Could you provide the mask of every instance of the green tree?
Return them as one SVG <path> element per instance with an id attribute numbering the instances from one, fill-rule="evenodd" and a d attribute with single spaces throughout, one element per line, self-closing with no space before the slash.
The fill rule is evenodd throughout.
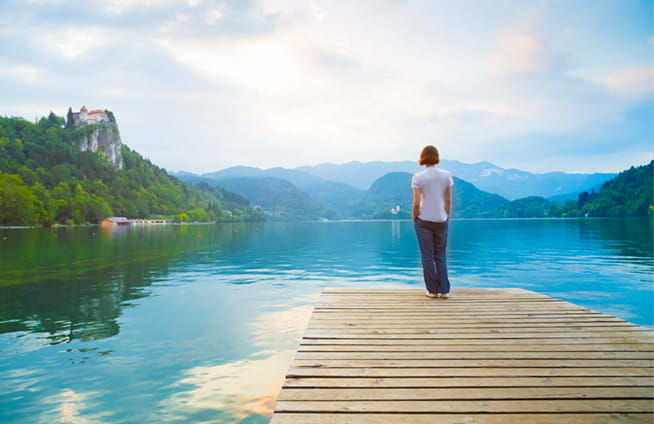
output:
<path id="1" fill-rule="evenodd" d="M 28 225 L 30 226 L 38 224 L 42 206 L 40 201 L 31 191 L 18 175 L 2 174 L 0 177 L 0 224 L 7 225 Z"/>
<path id="2" fill-rule="evenodd" d="M 74 115 L 70 106 L 67 113 L 66 126 L 64 126 L 68 129 L 72 129 L 74 126 Z"/>
<path id="3" fill-rule="evenodd" d="M 35 172 L 23 165 L 18 170 L 18 175 L 20 176 L 24 183 L 31 186 L 32 185 L 33 185 L 40 180 L 38 176 Z"/>
<path id="4" fill-rule="evenodd" d="M 72 204 L 73 200 L 70 188 L 66 183 L 60 182 L 52 191 L 51 196 L 55 201 L 56 210 L 55 215 L 55 219 L 57 222 L 64 223 L 71 218 L 72 212 Z"/>
<path id="5" fill-rule="evenodd" d="M 188 219 L 192 222 L 205 222 L 209 221 L 209 218 L 207 212 L 203 209 L 194 209 L 186 212 L 187 216 L 188 214 Z"/>
<path id="6" fill-rule="evenodd" d="M 51 196 L 49 191 L 44 186 L 37 182 L 31 188 L 32 193 L 37 197 L 41 204 L 41 208 L 38 210 L 39 216 L 39 224 L 45 226 L 49 226 L 53 223 L 56 216 L 57 208 L 56 201 Z"/>

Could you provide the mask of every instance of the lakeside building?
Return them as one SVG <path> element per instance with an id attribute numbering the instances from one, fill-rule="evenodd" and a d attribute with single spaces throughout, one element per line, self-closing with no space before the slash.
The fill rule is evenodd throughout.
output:
<path id="1" fill-rule="evenodd" d="M 121 226 L 131 225 L 131 221 L 125 217 L 109 217 L 105 219 L 104 219 L 101 224 L 103 226 L 112 226 L 116 225 Z"/>

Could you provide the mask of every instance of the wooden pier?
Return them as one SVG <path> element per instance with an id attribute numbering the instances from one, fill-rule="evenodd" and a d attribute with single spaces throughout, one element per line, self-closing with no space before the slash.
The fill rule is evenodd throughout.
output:
<path id="1" fill-rule="evenodd" d="M 271 424 L 340 424 L 522 423 L 649 423 L 654 423 L 654 335 L 652 330 L 554 298 L 521 289 L 454 289 L 449 299 L 429 299 L 421 289 L 328 289 L 322 293 L 280 394 Z"/>

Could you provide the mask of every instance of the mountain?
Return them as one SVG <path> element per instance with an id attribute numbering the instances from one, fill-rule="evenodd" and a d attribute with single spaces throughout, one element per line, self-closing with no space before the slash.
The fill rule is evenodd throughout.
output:
<path id="1" fill-rule="evenodd" d="M 568 174 L 560 172 L 554 172 L 543 174 L 537 174 L 515 169 L 504 169 L 487 162 L 481 162 L 474 164 L 468 164 L 453 160 L 442 160 L 438 166 L 450 171 L 452 175 L 473 184 L 478 188 L 485 191 L 498 194 L 509 199 L 514 199 L 529 196 L 538 196 L 547 197 L 589 190 L 599 185 L 616 175 L 603 173 L 591 174 Z M 355 161 L 339 165 L 333 164 L 323 164 L 312 166 L 303 166 L 296 169 L 325 179 L 345 183 L 361 189 L 367 189 L 378 178 L 390 172 L 408 172 L 413 174 L 422 168 L 415 162 L 410 161 L 392 162 L 370 162 L 364 163 Z"/>
<path id="2" fill-rule="evenodd" d="M 324 179 L 302 171 L 283 168 L 279 167 L 267 169 L 263 169 L 243 166 L 236 166 L 220 171 L 198 175 L 201 177 L 213 180 L 221 180 L 229 178 L 252 177 L 272 177 L 286 180 L 301 188 L 306 186 L 320 183 L 325 181 Z"/>
<path id="3" fill-rule="evenodd" d="M 313 199 L 305 192 L 286 180 L 273 177 L 235 177 L 220 179 L 209 179 L 210 183 L 243 196 L 252 204 L 260 208 L 269 216 L 282 219 L 305 219 L 336 218 L 335 214 Z"/>
<path id="4" fill-rule="evenodd" d="M 532 196 L 512 201 L 504 205 L 497 210 L 494 215 L 499 218 L 540 218 L 557 216 L 556 207 L 556 203 L 551 202 L 542 197 L 536 196 Z"/>
<path id="5" fill-rule="evenodd" d="M 455 176 L 474 185 L 481 190 L 498 194 L 508 199 L 514 199 L 532 196 L 550 197 L 563 196 L 559 199 L 568 199 L 583 191 L 590 191 L 616 175 L 609 173 L 581 174 L 570 174 L 559 172 L 539 174 L 513 169 L 504 169 L 487 162 L 468 164 L 454 160 L 442 160 L 438 166 L 448 170 Z M 301 188 L 319 181 L 333 181 L 348 185 L 361 190 L 367 190 L 375 180 L 391 172 L 401 172 L 416 173 L 422 169 L 415 161 L 382 162 L 378 161 L 364 163 L 354 161 L 343 164 L 321 164 L 313 166 L 304 166 L 293 169 L 278 168 L 264 169 L 239 166 L 201 176 L 212 178 L 269 176 L 287 179 Z"/>
<path id="6" fill-rule="evenodd" d="M 590 216 L 646 216 L 654 213 L 654 161 L 650 161 L 649 164 L 637 167 L 632 167 L 628 170 L 624 171 L 614 178 L 604 183 L 597 193 L 581 193 L 577 203 L 582 212 Z"/>
<path id="7" fill-rule="evenodd" d="M 78 115 L 69 110 L 68 121 L 53 114 L 34 123 L 18 118 L 0 117 L 0 225 L 51 225 L 55 223 L 96 223 L 109 216 L 115 215 L 136 218 L 161 217 L 182 220 L 263 220 L 262 212 L 250 208 L 246 199 L 224 190 L 208 186 L 188 186 L 122 144 L 114 116 L 110 111 L 85 111 L 83 107 Z"/>
<path id="8" fill-rule="evenodd" d="M 594 217 L 615 217 L 644 216 L 654 214 L 654 160 L 647 165 L 632 168 L 605 182 L 598 191 L 578 193 L 577 200 L 569 200 L 563 205 L 538 196 L 531 196 L 510 201 L 498 195 L 479 190 L 475 185 L 454 177 L 455 183 L 452 192 L 452 218 L 480 218 L 484 217 L 513 218 L 577 217 L 585 216 Z M 362 200 L 354 209 L 352 213 L 374 218 L 410 217 L 410 209 L 412 201 L 411 194 L 406 188 L 410 185 L 411 173 L 389 173 L 374 181 Z"/>
<path id="9" fill-rule="evenodd" d="M 410 186 L 412 174 L 402 172 L 398 173 L 389 173 L 374 181 L 361 202 L 351 208 L 351 215 L 375 218 L 411 218 L 411 212 L 413 196 Z M 454 185 L 452 191 L 452 218 L 462 218 L 487 217 L 492 216 L 497 209 L 509 201 L 498 195 L 482 191 L 471 184 L 458 178 L 454 177 Z"/>
<path id="10" fill-rule="evenodd" d="M 342 183 L 325 180 L 321 177 L 309 178 L 308 181 L 319 181 L 307 184 L 305 171 L 279 169 L 263 170 L 256 168 L 239 167 L 219 172 L 217 176 L 250 174 L 255 177 L 225 178 L 217 180 L 201 176 L 179 175 L 183 180 L 196 183 L 203 181 L 239 193 L 270 215 L 284 219 L 347 218 L 411 218 L 412 193 L 410 187 L 412 172 L 389 172 L 374 180 L 366 191 Z M 513 217 L 616 216 L 647 213 L 645 192 L 652 184 L 643 177 L 650 174 L 638 167 L 603 184 L 598 192 L 577 194 L 563 205 L 548 200 L 540 196 L 529 196 L 511 201 L 502 196 L 482 190 L 470 182 L 454 177 L 452 214 L 454 218 Z M 475 175 L 499 175 L 503 171 L 483 162 Z M 273 173 L 294 178 L 295 184 L 285 179 L 265 176 Z M 376 172 L 391 163 L 375 163 Z"/>
<path id="11" fill-rule="evenodd" d="M 331 219 L 342 218 L 345 210 L 353 203 L 363 197 L 364 191 L 345 184 L 326 180 L 304 172 L 282 168 L 273 168 L 265 170 L 258 168 L 239 166 L 216 172 L 199 175 L 186 172 L 179 172 L 174 174 L 183 181 L 192 183 L 205 182 L 212 185 L 223 187 L 241 194 L 254 204 L 261 205 L 266 212 L 278 217 L 298 217 L 295 212 L 290 214 L 287 204 L 293 203 L 300 198 L 306 198 L 312 205 L 309 215 L 315 217 L 327 217 Z M 262 197 L 264 193 L 254 189 L 256 181 L 250 179 L 260 179 L 260 185 L 268 188 L 271 192 Z M 292 190 L 287 184 L 274 180 L 282 180 L 295 186 L 296 190 Z M 321 212 L 315 207 L 316 203 L 321 205 Z M 272 192 L 278 197 L 271 197 Z M 239 183 L 246 183 L 242 187 Z"/>
<path id="12" fill-rule="evenodd" d="M 370 188 L 373 182 L 384 175 L 393 172 L 402 172 L 415 173 L 421 169 L 416 162 L 404 161 L 406 162 L 384 162 L 376 161 L 363 163 L 358 161 L 353 161 L 343 164 L 332 164 L 326 163 L 313 166 L 303 166 L 294 169 L 328 180 L 344 183 L 363 190 Z"/>
<path id="13" fill-rule="evenodd" d="M 392 172 L 386 174 L 374 181 L 370 187 L 365 193 L 363 199 L 352 207 L 349 214 L 355 217 L 376 218 L 411 218 L 412 193 L 411 186 L 412 174 L 404 172 Z"/>
<path id="14" fill-rule="evenodd" d="M 483 190 L 499 194 L 509 199 L 514 199 L 535 196 L 548 197 L 578 192 L 591 189 L 600 185 L 616 175 L 608 173 L 582 174 L 571 174 L 559 172 L 552 172 L 541 174 L 532 173 L 515 169 L 503 169 L 487 162 L 482 162 L 472 165 L 468 165 L 453 161 L 448 163 L 449 169 L 453 174 L 473 184 Z"/>
<path id="15" fill-rule="evenodd" d="M 452 191 L 452 214 L 453 218 L 484 218 L 494 216 L 494 211 L 506 204 L 508 200 L 500 195 L 488 192 L 478 189 L 475 185 L 454 176 L 454 185 Z"/>
<path id="16" fill-rule="evenodd" d="M 330 210 L 335 212 L 335 216 L 344 217 L 350 207 L 364 196 L 364 190 L 358 189 L 346 184 L 330 181 L 323 181 L 303 186 L 302 189 L 313 199 L 324 205 L 326 209 Z"/>
<path id="17" fill-rule="evenodd" d="M 529 197 L 512 201 L 503 206 L 496 212 L 496 216 L 501 218 L 512 217 L 593 217 L 627 217 L 651 215 L 654 211 L 654 160 L 647 165 L 633 167 L 619 174 L 602 185 L 599 191 L 585 192 L 579 193 L 576 200 L 569 200 L 563 205 L 549 201 L 541 197 Z"/>

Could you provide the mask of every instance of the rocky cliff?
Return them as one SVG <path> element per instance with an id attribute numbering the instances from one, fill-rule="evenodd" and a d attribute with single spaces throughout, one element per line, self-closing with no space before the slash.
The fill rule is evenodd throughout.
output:
<path id="1" fill-rule="evenodd" d="M 95 152 L 101 152 L 117 171 L 123 168 L 122 145 L 119 132 L 117 125 L 113 123 L 108 124 L 102 124 L 95 128 L 91 134 L 80 139 L 79 146 L 82 151 L 89 150 Z"/>

